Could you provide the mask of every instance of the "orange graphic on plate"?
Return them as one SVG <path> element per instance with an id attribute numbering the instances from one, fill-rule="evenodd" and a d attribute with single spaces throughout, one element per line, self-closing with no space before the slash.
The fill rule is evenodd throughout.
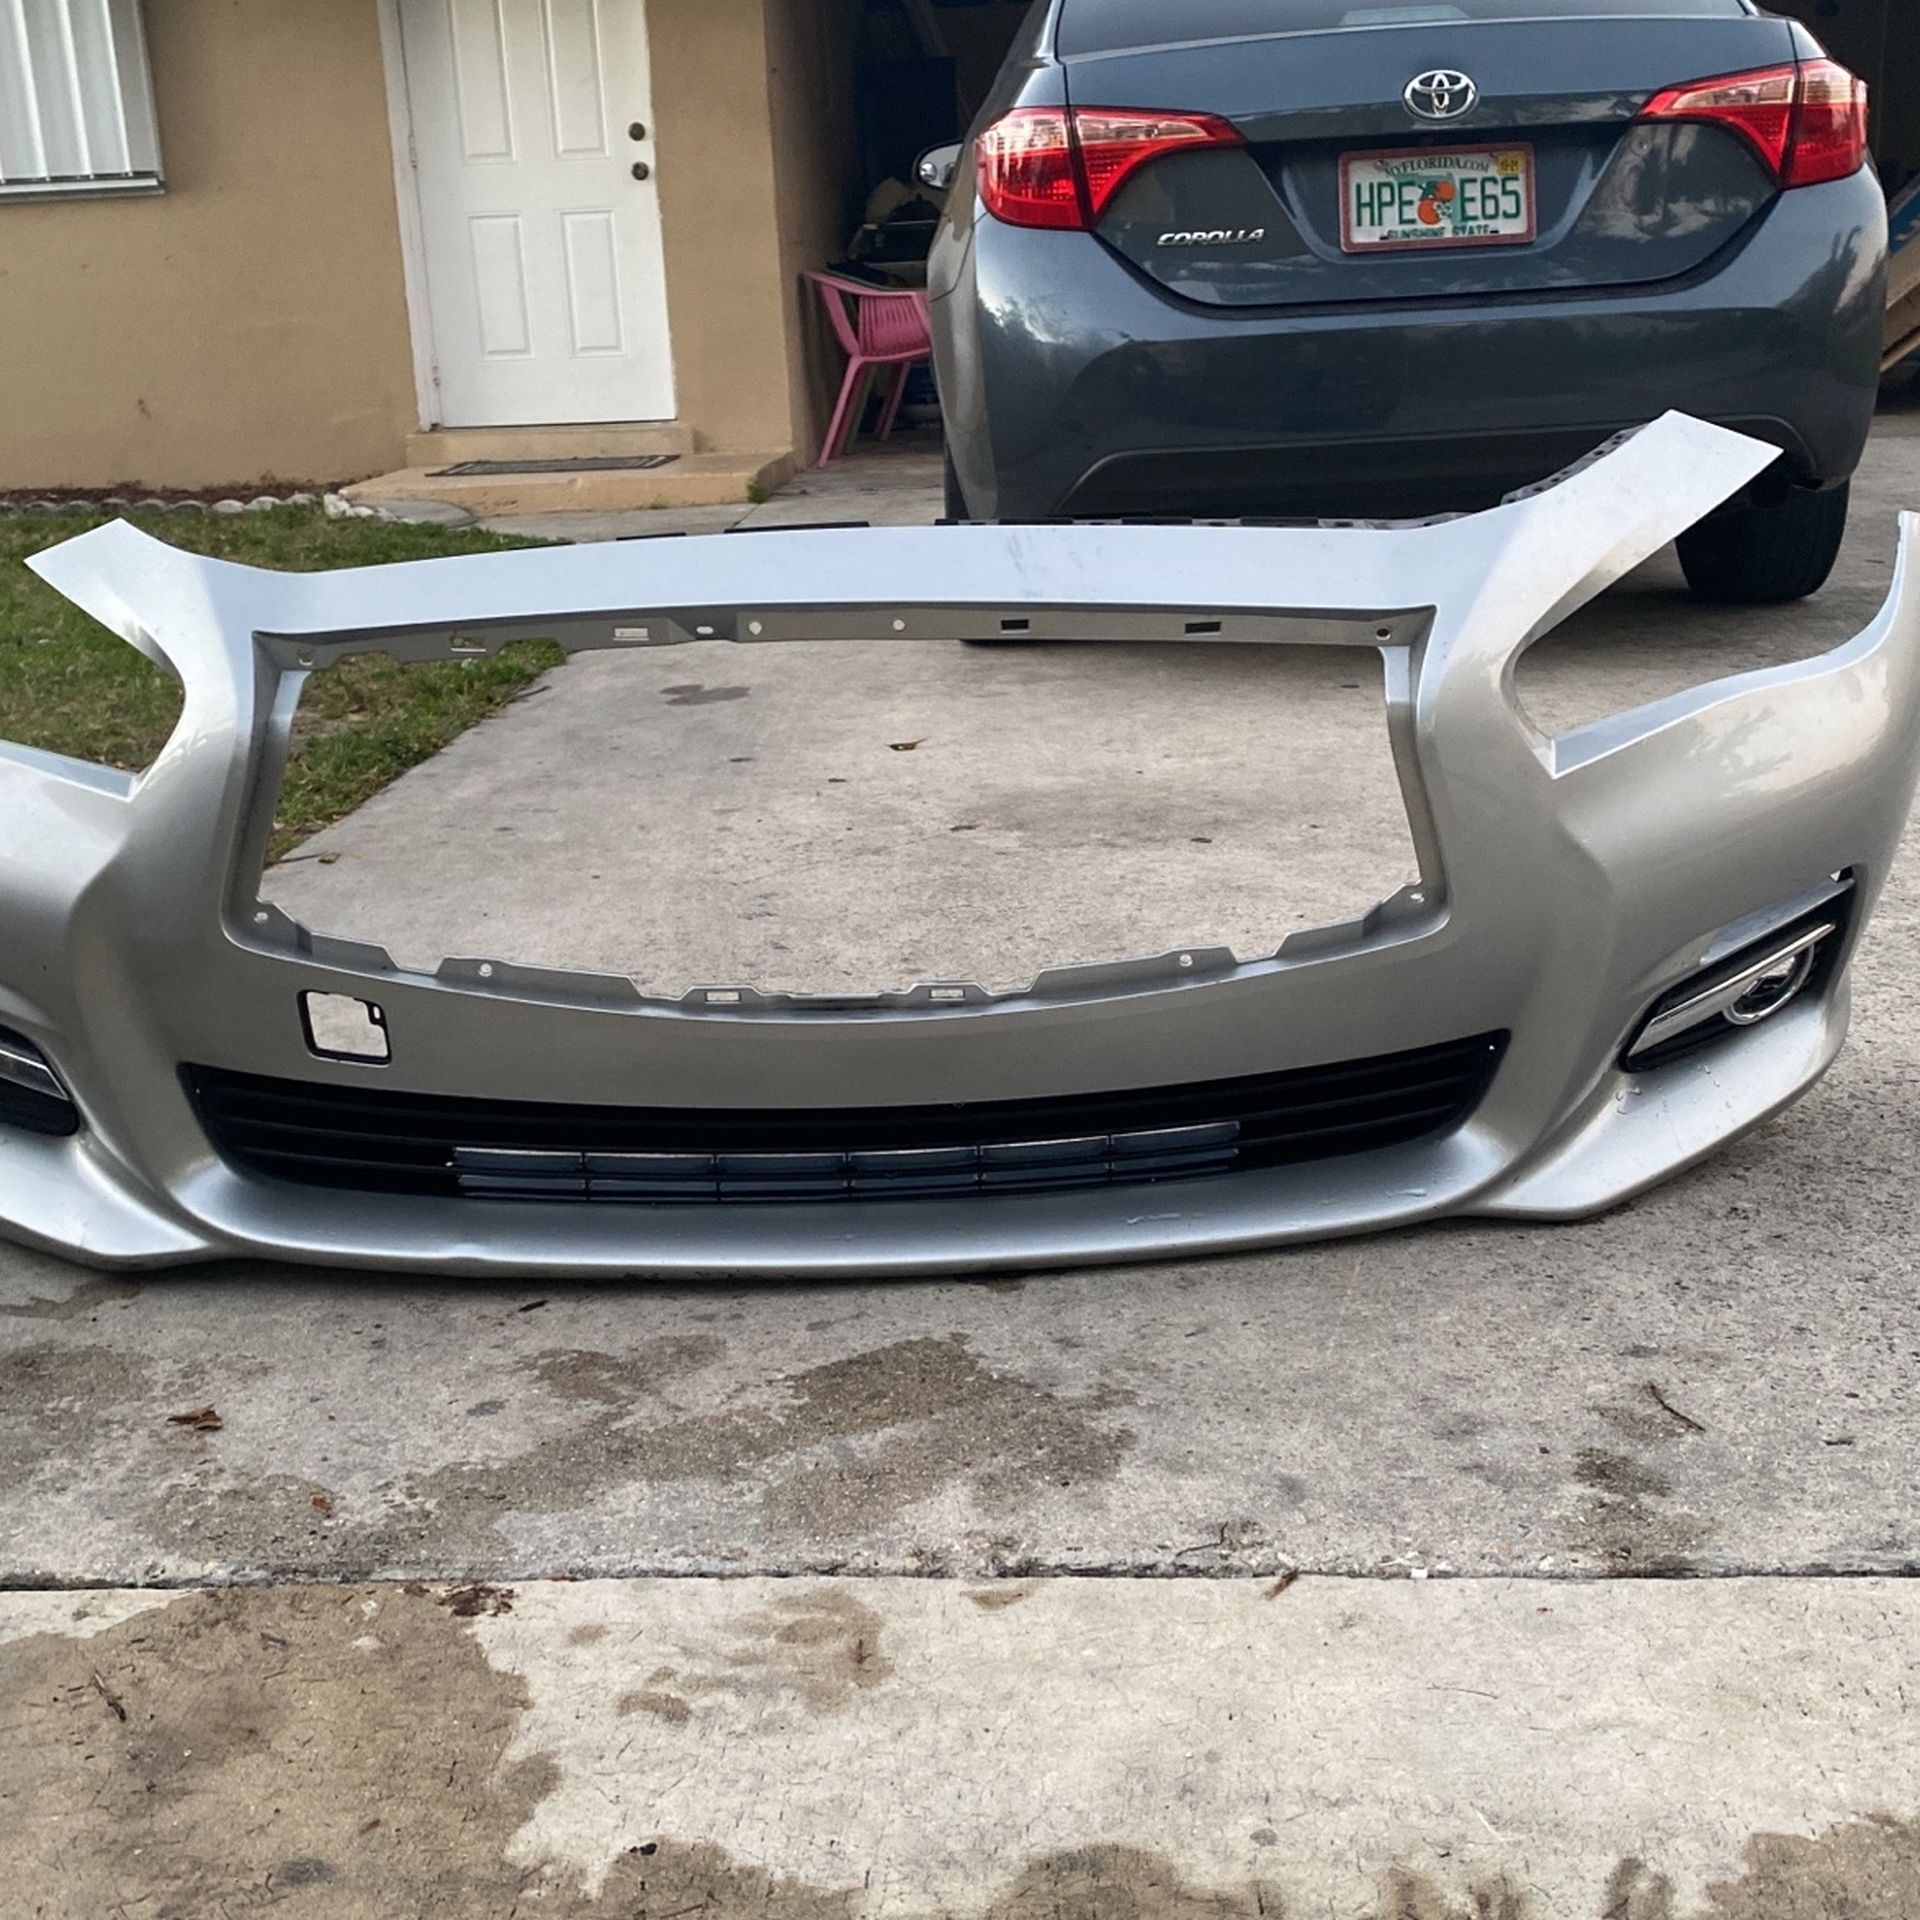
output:
<path id="1" fill-rule="evenodd" d="M 1417 218 L 1428 227 L 1440 226 L 1446 218 L 1442 208 L 1450 206 L 1457 196 L 1457 186 L 1453 180 L 1443 179 L 1429 183 L 1418 207 Z"/>

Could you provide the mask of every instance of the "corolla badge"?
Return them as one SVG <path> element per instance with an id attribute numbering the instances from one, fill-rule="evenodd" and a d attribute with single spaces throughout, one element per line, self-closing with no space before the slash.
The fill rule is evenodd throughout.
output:
<path id="1" fill-rule="evenodd" d="M 1178 230 L 1161 233 L 1157 243 L 1161 248 L 1254 245 L 1265 239 L 1267 230 L 1263 227 L 1241 227 L 1203 230 Z"/>
<path id="2" fill-rule="evenodd" d="M 1415 116 L 1436 121 L 1456 119 L 1467 113 L 1477 104 L 1479 97 L 1477 85 L 1471 77 L 1457 70 L 1437 69 L 1420 74 L 1410 82 L 1403 96 L 1406 106 Z"/>

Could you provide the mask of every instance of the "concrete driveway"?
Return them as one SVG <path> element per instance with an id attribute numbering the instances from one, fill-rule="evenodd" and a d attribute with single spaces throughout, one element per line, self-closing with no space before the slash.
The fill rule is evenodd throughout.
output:
<path id="1" fill-rule="evenodd" d="M 1861 965 L 1855 1043 L 1814 1098 L 1706 1168 L 1608 1219 L 1561 1229 L 1461 1226 L 1237 1260 L 945 1285 L 516 1288 L 228 1267 L 133 1282 L 0 1248 L 0 1699 L 18 1703 L 0 1758 L 0 1853 L 41 1913 L 233 1914 L 280 1899 L 294 1912 L 820 1916 L 1370 1915 L 1387 1920 L 1751 1920 L 1920 1910 L 1920 1806 L 1909 1691 L 1920 1679 L 1920 1312 L 1913 1173 L 1920 1134 L 1920 870 L 1904 865 Z M 1378 897 L 1407 871 L 1376 694 L 1347 657 L 1273 651 L 711 647 L 579 661 L 306 849 L 270 890 L 307 920 L 427 959 L 448 951 L 629 968 L 648 984 L 889 985 L 1218 942 L 1249 950 Z M 1887 589 L 1896 505 L 1920 502 L 1920 417 L 1891 414 L 1872 452 L 1840 578 L 1809 607 L 1739 616 L 1696 609 L 1665 557 L 1588 611 L 1528 662 L 1522 694 L 1548 726 L 1826 646 L 1863 626 Z M 899 517 L 938 511 L 933 472 L 909 453 L 761 513 L 841 519 L 850 488 Z M 1686 1574 L 1757 1577 L 1686 1586 L 1577 1577 Z"/>

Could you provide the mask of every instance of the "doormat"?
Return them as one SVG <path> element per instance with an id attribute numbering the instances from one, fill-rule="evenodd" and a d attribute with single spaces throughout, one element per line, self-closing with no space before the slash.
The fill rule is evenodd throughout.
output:
<path id="1" fill-rule="evenodd" d="M 429 477 L 464 477 L 644 471 L 659 469 L 674 463 L 680 457 L 675 454 L 646 454 L 641 455 L 529 460 L 469 460 L 431 471 Z"/>

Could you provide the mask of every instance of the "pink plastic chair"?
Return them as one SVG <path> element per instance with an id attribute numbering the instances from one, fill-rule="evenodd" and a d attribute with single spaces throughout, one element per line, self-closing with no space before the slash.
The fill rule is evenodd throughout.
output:
<path id="1" fill-rule="evenodd" d="M 864 415 L 870 379 L 878 368 L 894 367 L 891 387 L 881 411 L 877 434 L 884 440 L 892 434 L 913 367 L 931 360 L 930 318 L 924 290 L 881 288 L 827 272 L 809 272 L 805 276 L 819 291 L 835 334 L 848 359 L 845 377 L 817 465 L 824 467 L 845 453 Z"/>

